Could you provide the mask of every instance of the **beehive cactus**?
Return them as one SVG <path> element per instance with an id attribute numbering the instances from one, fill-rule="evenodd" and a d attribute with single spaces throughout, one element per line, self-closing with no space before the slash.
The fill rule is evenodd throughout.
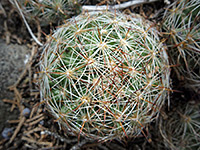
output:
<path id="1" fill-rule="evenodd" d="M 105 140 L 111 139 L 115 137 L 132 136 L 138 135 L 142 129 L 158 115 L 160 109 L 164 103 L 169 89 L 169 68 L 167 55 L 163 46 L 159 39 L 156 28 L 153 27 L 153 24 L 135 15 L 131 16 L 127 16 L 120 13 L 106 12 L 92 12 L 87 14 L 83 14 L 71 19 L 65 24 L 59 27 L 52 36 L 49 43 L 46 44 L 41 61 L 41 70 L 42 74 L 41 87 L 41 95 L 52 114 L 56 117 L 59 122 L 66 126 L 68 130 L 78 135 L 83 135 L 94 139 Z"/>
<path id="2" fill-rule="evenodd" d="M 178 0 L 173 3 L 166 11 L 164 17 L 164 25 L 163 23 L 164 28 L 167 32 L 169 40 L 168 39 L 169 49 L 169 53 L 171 57 L 172 61 L 173 64 L 177 66 L 178 67 L 175 67 L 177 75 L 178 75 L 178 79 L 186 81 L 185 84 L 187 88 L 188 86 L 196 91 L 198 91 L 200 86 L 200 38 L 199 40 L 200 34 L 200 1 L 198 0 Z"/>
<path id="3" fill-rule="evenodd" d="M 185 104 L 177 107 L 176 108 L 176 109 L 169 112 L 168 117 L 166 120 L 161 117 L 159 120 L 160 120 L 160 124 L 159 126 L 161 134 L 164 140 L 163 142 L 162 140 L 162 144 L 164 143 L 166 148 L 178 150 L 197 150 L 200 146 L 200 106 L 198 103 L 197 105 L 191 104 Z M 163 148 L 164 147 L 160 148 L 163 149 Z"/>
<path id="4" fill-rule="evenodd" d="M 30 20 L 35 20 L 37 17 L 43 26 L 44 25 L 51 23 L 58 23 L 60 20 L 61 22 L 67 18 L 71 17 L 70 16 L 79 14 L 81 9 L 80 6 L 80 1 L 78 0 L 17 0 L 17 1 L 20 5 L 22 10 L 27 18 Z M 13 4 L 15 4 L 14 1 Z"/>

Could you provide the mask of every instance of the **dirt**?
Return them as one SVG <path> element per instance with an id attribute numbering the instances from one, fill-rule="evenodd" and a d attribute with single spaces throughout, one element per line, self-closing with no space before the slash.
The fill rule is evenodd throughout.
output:
<path id="1" fill-rule="evenodd" d="M 7 45 L 4 40 L 0 40 L 0 86 L 0 113 L 0 133 L 5 126 L 6 126 L 6 122 L 9 120 L 17 119 L 18 115 L 18 110 L 16 109 L 12 112 L 10 112 L 10 106 L 12 105 L 3 102 L 3 99 L 10 99 L 10 100 L 14 99 L 14 93 L 11 91 L 9 91 L 8 87 L 12 85 L 16 82 L 23 70 L 26 64 L 25 64 L 28 60 L 29 55 L 30 57 L 30 50 L 25 46 L 24 45 L 12 44 Z"/>

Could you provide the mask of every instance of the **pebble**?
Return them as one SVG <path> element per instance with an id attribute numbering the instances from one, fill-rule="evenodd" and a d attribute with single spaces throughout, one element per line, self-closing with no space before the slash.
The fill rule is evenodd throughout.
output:
<path id="1" fill-rule="evenodd" d="M 2 132 L 2 137 L 5 139 L 9 139 L 11 136 L 13 132 L 13 129 L 11 128 L 6 128 L 8 127 L 4 128 L 4 130 Z"/>
<path id="2" fill-rule="evenodd" d="M 29 108 L 25 108 L 22 113 L 25 117 L 28 117 L 30 113 L 30 109 Z"/>
<path id="3" fill-rule="evenodd" d="M 38 123 L 41 125 L 44 125 L 44 120 L 42 120 Z"/>

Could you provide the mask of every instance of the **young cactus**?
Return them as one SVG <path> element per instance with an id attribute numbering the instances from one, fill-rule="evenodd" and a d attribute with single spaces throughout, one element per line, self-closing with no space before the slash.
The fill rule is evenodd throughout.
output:
<path id="1" fill-rule="evenodd" d="M 200 146 L 200 105 L 186 104 L 185 105 L 176 107 L 176 109 L 171 111 L 168 115 L 168 119 L 164 120 L 161 116 L 159 120 L 160 122 L 159 124 L 160 132 L 164 140 L 162 143 L 165 143 L 165 147 L 170 149 L 179 150 L 197 150 Z"/>
<path id="2" fill-rule="evenodd" d="M 198 0 L 178 0 L 173 3 L 166 11 L 164 17 L 164 25 L 163 23 L 164 28 L 169 36 L 168 35 L 169 41 L 168 39 L 169 49 L 169 53 L 171 57 L 172 61 L 173 64 L 177 66 L 175 69 L 179 80 L 185 80 L 186 82 L 185 86 L 193 89 L 196 91 L 200 90 L 199 88 L 200 86 L 200 38 L 199 40 L 200 34 L 200 1 Z"/>
<path id="3" fill-rule="evenodd" d="M 169 89 L 169 71 L 168 58 L 165 49 L 159 39 L 157 31 L 150 22 L 138 16 L 128 16 L 120 13 L 108 12 L 90 12 L 92 13 L 83 14 L 71 19 L 65 24 L 59 27 L 52 36 L 49 43 L 46 44 L 41 62 L 41 70 L 43 73 L 41 83 L 41 95 L 52 114 L 56 117 L 59 122 L 66 126 L 68 130 L 78 135 L 83 135 L 94 139 L 105 140 L 111 139 L 115 137 L 132 136 L 137 136 L 147 123 L 151 122 L 159 113 L 160 109 L 164 103 Z"/>
<path id="4" fill-rule="evenodd" d="M 57 23 L 57 25 L 59 21 L 62 21 L 68 18 L 73 15 L 79 14 L 80 12 L 80 4 L 79 0 L 18 0 L 16 1 L 20 4 L 21 8 L 26 16 L 29 20 L 39 19 L 42 25 L 47 25 L 50 23 Z M 12 1 L 14 0 L 10 0 Z"/>

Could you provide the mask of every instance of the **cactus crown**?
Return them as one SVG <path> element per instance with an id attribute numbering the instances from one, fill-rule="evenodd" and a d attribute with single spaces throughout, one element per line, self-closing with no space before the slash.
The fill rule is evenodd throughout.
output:
<path id="1" fill-rule="evenodd" d="M 91 12 L 93 13 L 83 14 L 71 19 L 65 24 L 59 27 L 53 35 L 50 42 L 46 46 L 41 63 L 41 69 L 43 72 L 41 88 L 41 93 L 53 115 L 71 131 L 77 134 L 85 135 L 92 138 L 106 140 L 118 136 L 134 136 L 139 134 L 143 127 L 155 117 L 165 100 L 167 91 L 169 88 L 169 72 L 167 56 L 162 44 L 159 40 L 156 30 L 150 22 L 144 20 L 140 17 L 123 15 L 119 13 L 105 12 Z"/>

